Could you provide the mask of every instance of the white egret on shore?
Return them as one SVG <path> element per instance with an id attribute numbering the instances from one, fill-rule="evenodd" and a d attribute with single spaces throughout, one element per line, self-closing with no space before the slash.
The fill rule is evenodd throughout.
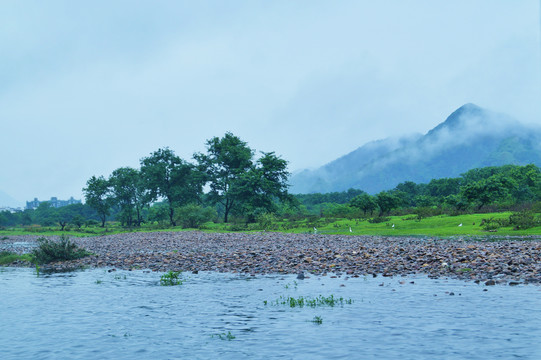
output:
<path id="1" fill-rule="evenodd" d="M 457 226 L 462 227 L 464 225 L 461 223 Z"/>

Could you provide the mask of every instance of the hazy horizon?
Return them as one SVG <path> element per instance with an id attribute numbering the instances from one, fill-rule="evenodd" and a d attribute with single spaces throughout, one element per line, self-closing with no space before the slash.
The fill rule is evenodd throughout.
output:
<path id="1" fill-rule="evenodd" d="M 429 131 L 466 102 L 494 111 L 505 113 L 524 123 L 541 125 L 541 13 L 539 0 L 515 2 L 487 0 L 391 2 L 350 1 L 335 3 L 323 1 L 299 2 L 269 2 L 167 1 L 156 4 L 129 1 L 80 3 L 27 1 L 1 4 L 0 104 L 2 167 L 0 190 L 21 204 L 36 197 L 40 200 L 82 198 L 82 189 L 90 176 L 109 176 L 114 169 L 125 166 L 139 167 L 139 159 L 166 145 L 187 161 L 196 152 L 205 151 L 205 140 L 232 132 L 258 151 L 274 151 L 289 162 L 289 171 L 319 167 L 371 141 Z"/>

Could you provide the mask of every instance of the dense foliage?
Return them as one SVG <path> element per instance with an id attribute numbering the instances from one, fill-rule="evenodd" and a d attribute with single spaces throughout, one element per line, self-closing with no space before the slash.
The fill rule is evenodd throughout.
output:
<path id="1" fill-rule="evenodd" d="M 531 164 L 524 166 L 507 165 L 498 167 L 489 167 L 473 169 L 456 178 L 433 179 L 428 184 L 419 184 L 409 181 L 398 184 L 395 188 L 372 195 L 365 193 L 358 194 L 348 201 L 349 206 L 355 208 L 365 217 L 377 211 L 379 216 L 395 213 L 415 212 L 421 216 L 438 213 L 485 212 L 493 211 L 520 210 L 527 208 L 537 209 L 535 204 L 541 202 L 541 170 L 536 166 Z M 332 204 L 325 195 L 331 194 L 305 194 L 296 196 L 308 212 L 312 214 L 330 215 Z M 352 194 L 354 190 L 341 193 L 344 198 L 347 194 Z M 332 198 L 341 198 L 338 194 Z"/>
<path id="2" fill-rule="evenodd" d="M 203 228 L 210 223 L 231 223 L 228 230 L 245 230 L 250 229 L 277 230 L 277 222 L 284 222 L 280 226 L 285 230 L 300 222 L 311 228 L 331 219 L 367 219 L 374 224 L 386 222 L 389 216 L 413 214 L 418 221 L 431 216 L 443 214 L 456 215 L 462 214 L 513 211 L 513 215 L 506 220 L 486 218 L 481 226 L 487 231 L 504 226 L 511 226 L 518 230 L 538 226 L 541 207 L 541 170 L 535 165 L 518 166 L 510 165 L 472 169 L 456 178 L 434 179 L 424 185 L 409 181 L 398 184 L 395 188 L 372 195 L 358 189 L 341 192 L 290 195 L 287 190 L 287 162 L 272 153 L 263 153 L 256 159 L 255 152 L 236 136 L 228 133 L 223 137 L 207 141 L 207 154 L 194 153 L 194 162 L 190 163 L 179 158 L 168 148 L 161 149 L 142 159 L 140 169 L 118 168 L 107 178 L 92 176 L 84 189 L 86 202 L 55 209 L 45 202 L 36 209 L 16 213 L 0 212 L 0 227 L 23 225 L 32 230 L 36 226 L 49 227 L 56 226 L 61 230 L 82 231 L 82 227 L 98 224 L 104 227 L 107 221 L 116 221 L 127 228 L 140 227 L 144 222 L 148 226 L 163 227 L 179 225 L 183 228 Z"/>
<path id="3" fill-rule="evenodd" d="M 255 220 L 259 213 L 275 212 L 282 203 L 290 202 L 291 198 L 287 191 L 287 182 L 289 174 L 287 170 L 287 162 L 271 152 L 262 154 L 256 159 L 254 150 L 238 137 L 227 132 L 222 138 L 215 137 L 207 141 L 207 153 L 195 153 L 193 163 L 181 159 L 169 148 L 159 149 L 141 160 L 141 169 L 123 168 L 116 169 L 108 178 L 92 176 L 84 189 L 86 201 L 100 217 L 104 226 L 106 217 L 112 213 L 116 214 L 115 219 L 128 227 L 139 226 L 145 221 L 156 222 L 164 226 L 166 218 L 170 226 L 196 227 L 207 221 L 217 219 L 217 214 L 222 217 L 225 223 L 229 222 L 231 216 Z M 203 192 L 205 187 L 209 189 L 208 193 Z"/>
<path id="4" fill-rule="evenodd" d="M 70 240 L 68 236 L 62 235 L 58 241 L 54 241 L 43 237 L 38 239 L 38 246 L 32 253 L 35 264 L 44 264 L 58 261 L 78 259 L 90 255 L 87 251 L 78 247 L 77 245 Z"/>

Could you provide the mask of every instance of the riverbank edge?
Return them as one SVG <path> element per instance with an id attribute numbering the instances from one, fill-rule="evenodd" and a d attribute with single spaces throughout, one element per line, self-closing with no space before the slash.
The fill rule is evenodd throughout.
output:
<path id="1" fill-rule="evenodd" d="M 131 270 L 142 269 L 164 272 L 171 270 L 196 272 L 201 271 L 229 272 L 253 275 L 262 274 L 305 274 L 359 277 L 368 275 L 385 277 L 422 274 L 434 278 L 446 277 L 485 283 L 486 285 L 503 284 L 541 284 L 541 240 L 537 238 L 504 239 L 460 237 L 456 238 L 418 237 L 349 236 L 335 235 L 272 233 L 213 233 L 191 231 L 187 232 L 127 233 L 95 237 L 71 238 L 78 245 L 94 254 L 77 260 L 52 263 L 40 267 L 45 271 L 69 271 L 81 268 L 101 268 Z M 0 243 L 0 251 L 30 252 L 40 236 L 32 235 L 6 236 Z M 30 267 L 36 266 L 27 262 L 17 262 L 8 265 Z"/>

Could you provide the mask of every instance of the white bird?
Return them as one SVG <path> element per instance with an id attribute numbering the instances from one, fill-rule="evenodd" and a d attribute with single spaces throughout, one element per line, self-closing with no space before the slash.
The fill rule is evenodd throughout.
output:
<path id="1" fill-rule="evenodd" d="M 461 223 L 457 226 L 462 227 L 464 225 Z"/>
<path id="2" fill-rule="evenodd" d="M 352 232 L 352 230 L 350 226 L 349 228 L 349 232 Z"/>
<path id="3" fill-rule="evenodd" d="M 317 231 L 316 227 L 312 228 L 314 229 L 314 233 L 317 233 Z"/>
<path id="4" fill-rule="evenodd" d="M 392 228 L 396 227 L 395 226 L 395 224 L 392 224 Z"/>

